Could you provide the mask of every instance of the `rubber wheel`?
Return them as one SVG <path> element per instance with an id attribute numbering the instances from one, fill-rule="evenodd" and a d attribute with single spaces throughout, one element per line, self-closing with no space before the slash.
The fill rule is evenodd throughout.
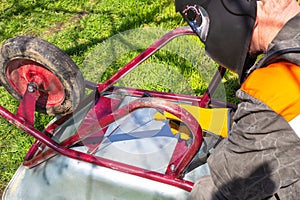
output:
<path id="1" fill-rule="evenodd" d="M 2 45 L 0 55 L 0 82 L 13 97 L 20 101 L 24 95 L 27 89 L 28 83 L 37 84 L 39 97 L 36 103 L 36 111 L 50 115 L 63 115 L 72 112 L 78 105 L 84 95 L 84 88 L 85 86 L 83 77 L 79 69 L 70 57 L 64 52 L 54 45 L 36 37 L 20 36 L 8 40 Z"/>

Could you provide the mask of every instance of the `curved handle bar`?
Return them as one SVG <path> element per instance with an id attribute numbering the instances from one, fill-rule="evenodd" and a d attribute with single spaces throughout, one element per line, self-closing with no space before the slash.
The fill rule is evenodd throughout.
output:
<path id="1" fill-rule="evenodd" d="M 193 140 L 191 145 L 189 149 L 181 156 L 180 161 L 176 164 L 170 163 L 168 168 L 172 165 L 172 169 L 167 170 L 167 174 L 173 176 L 180 177 L 183 172 L 197 152 L 200 148 L 203 140 L 202 134 L 202 130 L 199 124 L 195 118 L 187 111 L 183 108 L 169 101 L 163 99 L 148 97 L 135 100 L 112 113 L 104 117 L 99 120 L 99 124 L 102 128 L 121 118 L 137 109 L 144 108 L 154 108 L 169 112 L 183 121 L 188 127 L 191 131 L 193 135 Z"/>

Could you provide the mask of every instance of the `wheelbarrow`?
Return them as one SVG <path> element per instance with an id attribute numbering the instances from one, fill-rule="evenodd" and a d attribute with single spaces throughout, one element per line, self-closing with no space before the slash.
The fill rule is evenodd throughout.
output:
<path id="1" fill-rule="evenodd" d="M 168 32 L 153 43 L 104 82 L 100 83 L 85 80 L 80 70 L 69 56 L 53 44 L 35 37 L 20 36 L 7 40 L 1 48 L 0 63 L 1 70 L 0 81 L 3 87 L 15 98 L 20 102 L 15 114 L 0 105 L 0 115 L 10 123 L 22 130 L 36 139 L 28 151 L 23 162 L 4 191 L 3 199 L 32 199 L 129 199 L 188 199 L 195 181 L 201 176 L 210 173 L 205 161 L 219 142 L 228 135 L 230 124 L 230 114 L 235 110 L 235 106 L 229 103 L 211 98 L 226 71 L 222 66 L 218 67 L 206 91 L 200 96 L 182 94 L 117 86 L 117 82 L 175 38 L 195 34 L 189 27 L 181 27 Z M 41 132 L 35 128 L 35 111 L 55 116 Z"/>

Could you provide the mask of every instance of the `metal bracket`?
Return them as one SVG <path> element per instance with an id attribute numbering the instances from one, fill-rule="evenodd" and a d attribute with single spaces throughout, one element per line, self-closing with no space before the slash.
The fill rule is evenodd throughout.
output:
<path id="1" fill-rule="evenodd" d="M 36 102 L 39 96 L 38 87 L 35 83 L 31 82 L 27 84 L 27 89 L 21 101 L 17 110 L 16 115 L 23 119 L 23 120 L 29 124 L 29 125 L 34 126 L 34 117 Z"/>

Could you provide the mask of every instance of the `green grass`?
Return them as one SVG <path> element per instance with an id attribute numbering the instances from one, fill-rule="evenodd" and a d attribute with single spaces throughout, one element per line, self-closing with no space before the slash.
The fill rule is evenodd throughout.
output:
<path id="1" fill-rule="evenodd" d="M 186 25 L 179 14 L 175 13 L 173 0 L 142 0 L 138 1 L 126 0 L 108 0 L 104 1 L 88 0 L 61 0 L 57 1 L 51 0 L 3 0 L 0 4 L 0 45 L 9 38 L 21 35 L 29 35 L 39 37 L 46 40 L 62 49 L 71 57 L 84 73 L 85 77 L 100 82 L 105 80 L 165 32 L 179 26 Z M 206 89 L 209 77 L 206 73 L 215 69 L 215 64 L 202 58 L 204 52 L 199 43 L 198 39 L 192 38 L 184 38 L 176 41 L 145 62 L 141 67 L 135 70 L 127 76 L 118 84 L 163 91 L 168 91 L 200 95 Z M 21 163 L 27 151 L 34 139 L 16 128 L 4 120 L 0 118 L 0 191 L 3 189 Z M 16 111 L 18 104 L 4 89 L 0 87 L 0 104 L 12 112 Z M 36 128 L 42 130 L 51 117 L 36 113 Z M 108 44 L 116 39 L 111 39 L 116 33 L 120 40 L 117 52 Z M 236 78 L 229 77 L 230 82 L 229 87 L 225 86 L 226 92 L 231 92 L 231 87 L 236 87 Z M 130 49 L 121 50 L 122 44 L 131 43 Z M 201 69 L 202 65 L 209 65 L 209 68 Z M 140 29 L 149 31 L 136 31 Z"/>

